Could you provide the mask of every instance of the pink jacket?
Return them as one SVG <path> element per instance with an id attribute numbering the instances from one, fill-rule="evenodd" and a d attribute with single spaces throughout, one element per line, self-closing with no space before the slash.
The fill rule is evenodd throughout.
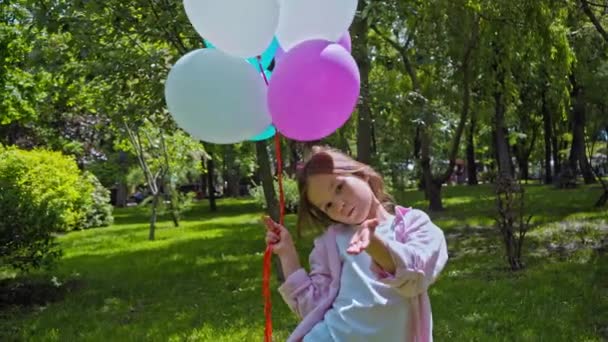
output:
<path id="1" fill-rule="evenodd" d="M 409 342 L 423 342 L 432 341 L 432 321 L 430 301 L 427 292 L 428 287 L 432 284 L 445 265 L 448 259 L 446 242 L 442 231 L 432 223 L 427 214 L 419 210 L 397 207 L 395 215 L 395 240 L 387 241 L 388 247 L 396 266 L 396 271 L 393 276 L 376 266 L 372 269 L 382 281 L 395 288 L 397 292 L 410 300 L 410 321 Z M 288 341 L 299 341 L 311 330 L 314 325 L 323 319 L 324 315 L 331 307 L 338 293 L 340 286 L 341 269 L 342 265 L 337 248 L 335 226 L 331 226 L 321 237 L 317 238 L 309 259 L 311 271 L 308 275 L 304 269 L 300 269 L 290 275 L 280 287 L 279 291 L 291 310 L 297 314 L 302 320 L 290 336 Z"/>

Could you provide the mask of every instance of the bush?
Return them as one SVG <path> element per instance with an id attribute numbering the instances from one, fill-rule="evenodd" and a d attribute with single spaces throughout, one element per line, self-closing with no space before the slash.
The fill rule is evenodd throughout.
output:
<path id="1" fill-rule="evenodd" d="M 494 170 L 492 169 L 487 171 L 479 173 L 479 180 L 484 183 L 495 183 L 497 176 L 497 172 Z"/>
<path id="2" fill-rule="evenodd" d="M 14 148 L 5 148 L 0 145 L 0 218 L 0 263 L 19 269 L 37 268 L 52 261 L 59 255 L 52 237 L 53 233 L 71 230 L 78 227 L 86 218 L 87 208 L 91 206 L 93 187 L 89 182 L 83 181 L 81 173 L 74 159 L 55 152 L 41 150 L 25 151 Z"/>
<path id="3" fill-rule="evenodd" d="M 89 206 L 86 208 L 86 215 L 83 221 L 79 224 L 77 228 L 89 228 L 109 226 L 113 221 L 112 210 L 114 209 L 110 203 L 110 191 L 104 187 L 95 175 L 89 172 L 85 172 L 83 176 L 86 181 L 91 184 L 94 190 L 91 195 L 92 199 Z"/>
<path id="4" fill-rule="evenodd" d="M 299 195 L 297 183 L 295 179 L 285 175 L 283 177 L 283 186 L 285 198 L 285 208 L 287 213 L 295 213 L 297 210 L 299 202 Z M 266 202 L 264 194 L 262 185 L 254 185 L 250 190 L 250 194 L 254 199 L 262 208 L 266 209 Z M 274 183 L 275 191 L 277 195 L 277 200 L 279 194 L 278 179 L 275 178 Z"/>

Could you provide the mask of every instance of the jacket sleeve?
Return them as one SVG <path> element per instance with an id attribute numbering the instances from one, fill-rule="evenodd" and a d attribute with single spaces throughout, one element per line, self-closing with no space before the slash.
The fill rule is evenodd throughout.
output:
<path id="1" fill-rule="evenodd" d="M 444 267 L 448 258 L 446 241 L 442 230 L 432 223 L 428 215 L 422 211 L 413 209 L 406 213 L 403 217 L 403 221 L 395 227 L 394 239 L 385 240 L 390 254 L 396 266 L 395 274 L 391 274 L 381 269 L 379 265 L 373 263 L 372 269 L 377 275 L 381 281 L 396 289 L 398 293 L 407 298 L 414 297 L 426 291 L 435 280 Z"/>
<path id="2" fill-rule="evenodd" d="M 329 289 L 332 279 L 327 259 L 327 251 L 320 239 L 316 239 L 314 246 L 309 258 L 310 268 L 311 270 L 309 274 L 302 268 L 291 274 L 279 288 L 279 292 L 292 311 L 302 318 L 306 316 L 310 311 L 317 307 L 318 303 L 329 295 Z"/>

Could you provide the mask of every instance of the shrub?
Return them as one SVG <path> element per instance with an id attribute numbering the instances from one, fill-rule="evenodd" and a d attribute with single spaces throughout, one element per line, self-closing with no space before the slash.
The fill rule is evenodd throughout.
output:
<path id="1" fill-rule="evenodd" d="M 283 177 L 283 186 L 285 198 L 285 206 L 286 212 L 291 213 L 295 213 L 297 210 L 299 202 L 299 195 L 297 183 L 295 179 L 285 175 Z M 250 190 L 250 194 L 254 199 L 262 208 L 266 209 L 266 202 L 264 194 L 262 185 L 255 184 Z M 279 190 L 278 183 L 278 179 L 274 178 L 274 183 L 275 191 L 278 199 Z"/>
<path id="2" fill-rule="evenodd" d="M 0 145 L 0 218 L 0 263 L 19 269 L 37 268 L 49 263 L 60 254 L 53 241 L 53 233 L 71 230 L 78 227 L 86 218 L 86 208 L 91 207 L 93 187 L 89 182 L 83 181 L 81 173 L 74 159 L 56 152 L 42 150 L 26 151 L 13 148 L 5 148 Z"/>
<path id="3" fill-rule="evenodd" d="M 114 209 L 110 203 L 110 191 L 104 187 L 95 175 L 89 172 L 85 172 L 83 178 L 93 187 L 93 191 L 91 195 L 92 200 L 89 206 L 85 208 L 86 210 L 86 214 L 83 221 L 79 224 L 77 228 L 89 228 L 109 226 L 113 221 L 112 210 Z"/>

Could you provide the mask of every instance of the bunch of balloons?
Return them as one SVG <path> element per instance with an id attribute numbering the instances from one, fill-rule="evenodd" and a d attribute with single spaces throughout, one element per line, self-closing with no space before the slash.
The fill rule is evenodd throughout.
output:
<path id="1" fill-rule="evenodd" d="M 318 140 L 331 134 L 348 120 L 358 101 L 360 86 L 359 70 L 351 54 L 351 42 L 348 29 L 354 19 L 358 0 L 184 0 L 185 11 L 194 28 L 205 40 L 207 48 L 194 50 L 181 57 L 170 71 L 165 86 L 165 97 L 168 108 L 178 125 L 194 137 L 207 142 L 222 144 L 234 143 L 246 140 L 262 140 L 272 137 L 277 130 L 286 137 L 300 141 Z M 274 63 L 272 72 L 267 68 Z"/>

